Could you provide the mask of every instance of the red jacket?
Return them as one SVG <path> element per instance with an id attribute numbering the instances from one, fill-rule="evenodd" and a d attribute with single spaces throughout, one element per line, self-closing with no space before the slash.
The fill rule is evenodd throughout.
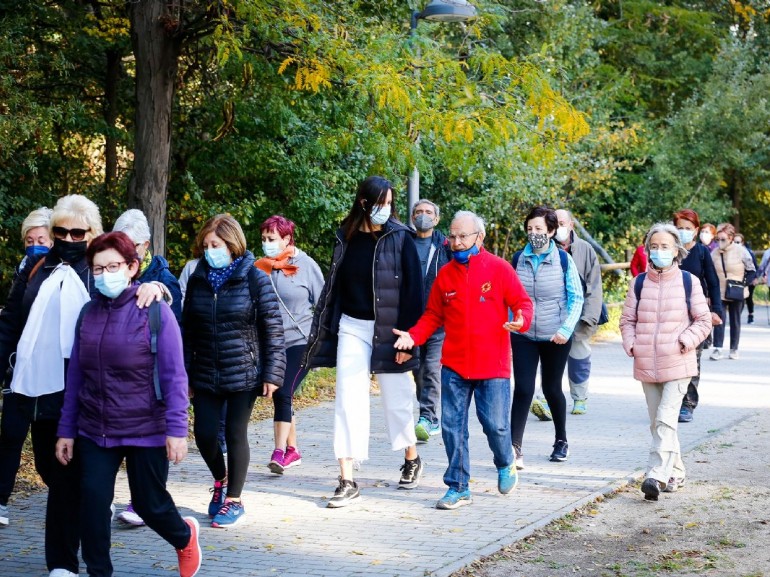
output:
<path id="1" fill-rule="evenodd" d="M 521 309 L 525 323 L 519 332 L 524 332 L 529 328 L 533 313 L 532 303 L 513 268 L 508 262 L 482 249 L 479 254 L 471 257 L 467 266 L 453 261 L 441 268 L 431 290 L 425 312 L 414 327 L 408 330 L 416 345 L 424 344 L 438 327 L 443 326 L 446 332 L 443 346 L 441 363 L 468 380 L 499 378 L 510 378 L 511 366 L 511 349 L 509 333 L 502 325 L 509 320 L 509 308 L 514 314 Z"/>

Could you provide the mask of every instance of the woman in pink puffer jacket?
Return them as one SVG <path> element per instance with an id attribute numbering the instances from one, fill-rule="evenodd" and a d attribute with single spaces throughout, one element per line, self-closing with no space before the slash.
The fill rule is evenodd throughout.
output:
<path id="1" fill-rule="evenodd" d="M 680 269 L 679 264 L 687 253 L 673 224 L 659 223 L 650 228 L 645 240 L 645 249 L 649 257 L 648 269 L 643 281 L 638 302 L 635 288 L 636 278 L 631 281 L 620 321 L 624 350 L 634 358 L 634 377 L 642 382 L 651 424 L 652 441 L 645 478 L 641 488 L 647 500 L 657 500 L 661 491 L 672 492 L 685 484 L 685 469 L 681 457 L 677 431 L 679 408 L 691 377 L 697 373 L 696 348 L 711 331 L 711 315 L 699 279 L 691 279 L 690 306 L 688 311 L 684 275 L 691 274 Z"/>

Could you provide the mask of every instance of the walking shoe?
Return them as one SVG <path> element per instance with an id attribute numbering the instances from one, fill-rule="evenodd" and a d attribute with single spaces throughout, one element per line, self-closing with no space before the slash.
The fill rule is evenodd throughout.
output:
<path id="1" fill-rule="evenodd" d="M 571 414 L 576 415 L 581 415 L 587 413 L 587 402 L 584 398 L 583 400 L 575 400 Z"/>
<path id="2" fill-rule="evenodd" d="M 678 420 L 679 423 L 688 423 L 693 421 L 693 408 L 683 406 L 680 410 Z"/>
<path id="3" fill-rule="evenodd" d="M 531 404 L 530 411 L 542 421 L 553 421 L 552 415 L 550 409 L 546 400 L 541 398 L 534 398 Z"/>
<path id="4" fill-rule="evenodd" d="M 562 462 L 566 461 L 569 455 L 568 442 L 561 440 L 556 440 L 553 446 L 553 451 L 550 457 L 550 461 L 555 462 Z"/>
<path id="5" fill-rule="evenodd" d="M 296 447 L 288 446 L 286 451 L 284 454 L 283 463 L 284 469 L 288 469 L 295 466 L 300 465 L 302 462 L 300 453 Z"/>
<path id="6" fill-rule="evenodd" d="M 753 314 L 749 314 L 748 316 L 747 323 L 749 324 L 753 324 L 754 320 L 754 316 Z"/>
<path id="7" fill-rule="evenodd" d="M 189 543 L 182 549 L 177 549 L 178 563 L 180 577 L 192 577 L 197 574 L 201 566 L 202 560 L 202 550 L 199 543 L 199 522 L 193 517 L 184 517 L 183 520 L 187 523 L 190 528 L 191 533 Z"/>
<path id="8" fill-rule="evenodd" d="M 226 490 L 227 486 L 226 481 L 215 481 L 213 489 L 208 490 L 213 494 L 209 505 L 208 512 L 209 517 L 211 518 L 215 517 L 225 502 Z"/>
<path id="9" fill-rule="evenodd" d="M 513 444 L 514 455 L 515 459 L 515 466 L 517 470 L 524 470 L 524 465 L 523 454 L 520 448 Z"/>
<path id="10" fill-rule="evenodd" d="M 709 358 L 714 361 L 719 360 L 722 358 L 721 350 L 717 348 L 715 348 L 712 352 Z"/>
<path id="11" fill-rule="evenodd" d="M 339 484 L 334 495 L 327 504 L 327 508 L 339 508 L 344 507 L 351 503 L 354 500 L 360 498 L 360 493 L 359 488 L 356 482 L 339 477 Z"/>
<path id="12" fill-rule="evenodd" d="M 128 525 L 140 527 L 145 525 L 145 523 L 141 517 L 134 511 L 133 506 L 130 500 L 125 510 L 118 514 L 117 517 L 118 521 Z"/>
<path id="13" fill-rule="evenodd" d="M 672 493 L 685 486 L 686 481 L 684 477 L 678 478 L 680 477 L 671 477 L 662 492 Z"/>
<path id="14" fill-rule="evenodd" d="M 0 526 L 8 526 L 9 522 L 8 509 L 7 505 L 0 505 Z"/>
<path id="15" fill-rule="evenodd" d="M 268 464 L 268 467 L 271 472 L 277 474 L 283 474 L 285 469 L 285 462 L 284 451 L 280 449 L 275 449 L 271 455 L 271 459 Z"/>
<path id="16" fill-rule="evenodd" d="M 472 504 L 472 497 L 469 489 L 460 492 L 450 488 L 447 491 L 444 496 L 437 501 L 436 506 L 437 509 L 448 510 L 456 509 L 462 506 Z"/>
<path id="17" fill-rule="evenodd" d="M 737 350 L 733 349 L 731 349 L 729 353 L 729 359 L 735 360 L 739 359 L 739 355 Z"/>
<path id="18" fill-rule="evenodd" d="M 48 577 L 78 577 L 78 573 L 74 573 L 68 570 L 61 568 L 56 568 L 51 570 Z"/>
<path id="19" fill-rule="evenodd" d="M 243 504 L 239 501 L 227 500 L 214 517 L 210 525 L 215 528 L 221 528 L 234 525 L 244 516 L 245 512 Z"/>
<path id="20" fill-rule="evenodd" d="M 423 464 L 419 456 L 412 460 L 405 459 L 404 464 L 399 468 L 402 472 L 398 488 L 401 489 L 412 489 L 418 487 L 423 471 Z"/>
<path id="21" fill-rule="evenodd" d="M 423 443 L 427 442 L 430 437 L 430 432 L 431 424 L 430 420 L 425 417 L 421 416 L 418 421 L 415 427 L 415 433 L 417 440 Z"/>
<path id="22" fill-rule="evenodd" d="M 641 491 L 643 492 L 645 500 L 657 501 L 660 493 L 660 488 L 661 484 L 656 479 L 648 478 L 644 480 L 641 486 Z"/>
<path id="23" fill-rule="evenodd" d="M 515 465 L 511 466 L 498 468 L 498 489 L 501 494 L 506 495 L 510 493 L 518 484 L 518 473 Z"/>

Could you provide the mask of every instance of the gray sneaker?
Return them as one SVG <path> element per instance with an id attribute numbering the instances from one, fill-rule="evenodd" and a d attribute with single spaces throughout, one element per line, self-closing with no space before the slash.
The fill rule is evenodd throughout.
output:
<path id="1" fill-rule="evenodd" d="M 712 360 L 716 361 L 721 359 L 722 358 L 721 349 L 715 348 L 711 354 L 709 358 Z"/>
<path id="2" fill-rule="evenodd" d="M 8 509 L 7 505 L 0 505 L 0 526 L 8 526 L 9 524 Z"/>
<path id="3" fill-rule="evenodd" d="M 327 508 L 339 508 L 344 507 L 351 503 L 354 500 L 360 498 L 360 492 L 357 483 L 353 481 L 343 479 L 339 476 L 339 484 L 334 495 L 327 504 Z"/>
<path id="4" fill-rule="evenodd" d="M 414 460 L 406 460 L 400 469 L 402 473 L 399 483 L 398 489 L 412 489 L 418 487 L 423 471 L 423 463 L 418 455 Z"/>

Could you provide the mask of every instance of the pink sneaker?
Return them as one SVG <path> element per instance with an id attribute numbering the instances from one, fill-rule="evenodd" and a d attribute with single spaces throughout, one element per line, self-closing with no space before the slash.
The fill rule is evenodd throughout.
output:
<path id="1" fill-rule="evenodd" d="M 268 467 L 272 473 L 279 474 L 283 474 L 286 467 L 285 464 L 285 458 L 284 451 L 279 449 L 275 449 L 272 454 L 270 462 L 268 463 Z"/>
<path id="2" fill-rule="evenodd" d="M 290 446 L 288 446 L 286 451 L 284 455 L 283 463 L 284 469 L 288 469 L 301 464 L 301 455 L 297 448 Z"/>

